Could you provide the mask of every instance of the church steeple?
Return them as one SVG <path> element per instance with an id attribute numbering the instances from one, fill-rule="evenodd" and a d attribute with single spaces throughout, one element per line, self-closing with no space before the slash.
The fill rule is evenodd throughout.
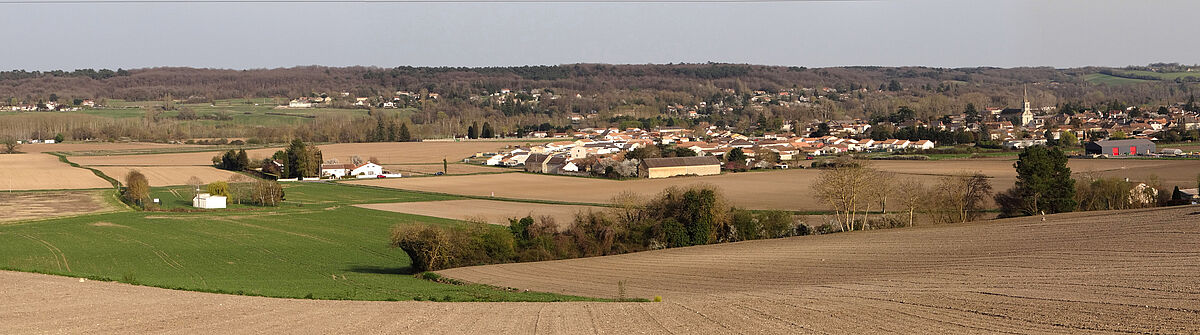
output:
<path id="1" fill-rule="evenodd" d="M 1023 105 L 1021 117 L 1020 121 L 1022 126 L 1028 127 L 1032 125 L 1034 117 L 1027 94 L 1027 87 L 1023 87 Z"/>

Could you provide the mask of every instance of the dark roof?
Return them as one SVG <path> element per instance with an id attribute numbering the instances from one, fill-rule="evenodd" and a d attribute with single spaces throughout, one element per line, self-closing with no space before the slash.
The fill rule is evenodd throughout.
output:
<path id="1" fill-rule="evenodd" d="M 647 158 L 642 161 L 649 168 L 651 168 L 685 166 L 720 165 L 722 163 L 714 156 L 695 156 L 691 157 L 656 158 Z"/>
<path id="2" fill-rule="evenodd" d="M 1105 147 L 1119 146 L 1144 145 L 1153 145 L 1153 142 L 1145 139 L 1125 139 L 1123 140 L 1105 140 L 1097 141 L 1093 142 L 1094 144 Z"/>

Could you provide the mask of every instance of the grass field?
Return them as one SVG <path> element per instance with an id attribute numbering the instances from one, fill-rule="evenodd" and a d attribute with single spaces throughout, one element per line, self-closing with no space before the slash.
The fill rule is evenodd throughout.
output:
<path id="1" fill-rule="evenodd" d="M 1100 84 L 1113 85 L 1115 86 L 1154 82 L 1149 80 L 1135 79 L 1118 77 L 1100 73 L 1092 73 L 1084 76 L 1084 80 L 1085 80 L 1091 83 Z"/>
<path id="2" fill-rule="evenodd" d="M 285 203 L 279 207 L 236 206 L 226 211 L 192 212 L 126 212 L 85 215 L 33 222 L 19 222 L 0 225 L 0 268 L 104 279 L 178 289 L 295 298 L 373 300 L 508 301 L 550 301 L 587 299 L 542 293 L 507 291 L 480 285 L 447 285 L 414 278 L 406 253 L 388 246 L 389 229 L 398 224 L 459 225 L 460 221 L 359 208 L 349 205 L 360 203 L 446 200 L 452 197 L 325 183 L 288 184 Z M 156 188 L 154 194 L 179 208 L 178 197 L 168 199 L 169 189 Z"/>

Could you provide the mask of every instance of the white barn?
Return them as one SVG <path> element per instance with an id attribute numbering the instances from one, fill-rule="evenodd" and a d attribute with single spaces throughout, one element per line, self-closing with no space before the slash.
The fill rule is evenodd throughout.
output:
<path id="1" fill-rule="evenodd" d="M 223 196 L 217 196 L 206 193 L 199 193 L 193 199 L 193 207 L 207 209 L 222 209 L 226 208 L 227 197 Z"/>

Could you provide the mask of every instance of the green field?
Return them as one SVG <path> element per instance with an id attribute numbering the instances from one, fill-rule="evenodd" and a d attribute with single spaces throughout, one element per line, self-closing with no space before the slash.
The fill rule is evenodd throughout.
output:
<path id="1" fill-rule="evenodd" d="M 1116 86 L 1152 82 L 1148 80 L 1125 78 L 1098 73 L 1084 75 L 1085 80 L 1091 83 L 1099 84 L 1114 85 Z"/>
<path id="2" fill-rule="evenodd" d="M 285 203 L 279 207 L 231 206 L 230 210 L 194 212 L 121 212 L 0 225 L 0 268 L 48 273 L 186 290 L 295 298 L 373 300 L 506 301 L 564 301 L 593 299 L 534 292 L 517 292 L 481 285 L 449 285 L 416 278 L 404 251 L 389 247 L 389 230 L 399 224 L 463 225 L 460 221 L 350 207 L 355 203 L 447 200 L 455 197 L 327 183 L 288 184 Z M 155 188 L 154 195 L 172 203 L 172 208 L 183 208 L 167 188 Z"/>

